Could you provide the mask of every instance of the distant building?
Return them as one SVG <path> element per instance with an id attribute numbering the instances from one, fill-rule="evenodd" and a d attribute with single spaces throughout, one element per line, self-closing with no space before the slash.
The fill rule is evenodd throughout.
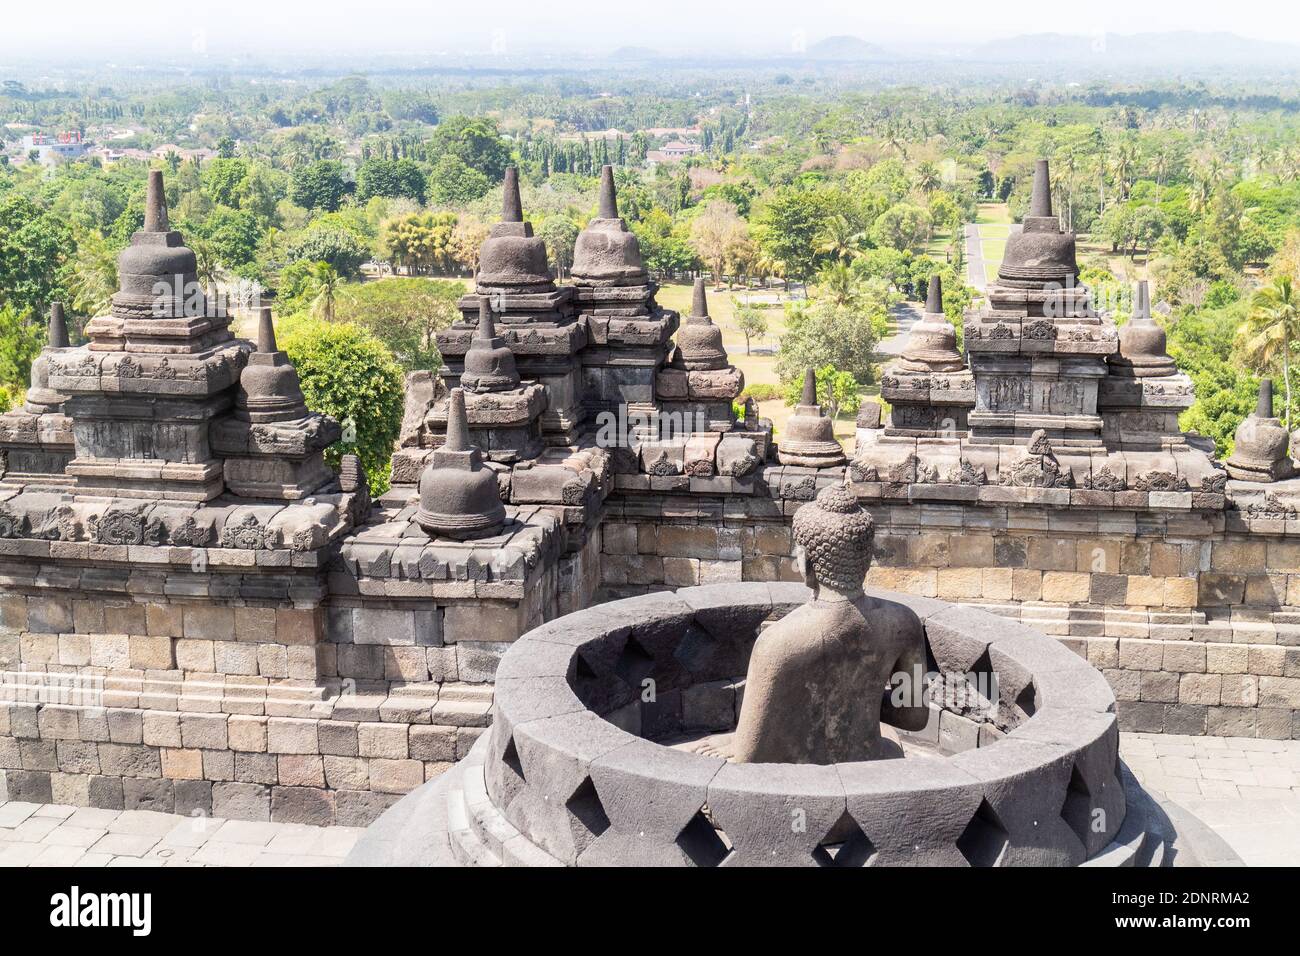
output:
<path id="1" fill-rule="evenodd" d="M 69 131 L 51 135 L 39 133 L 23 137 L 22 146 L 24 154 L 29 155 L 35 150 L 37 161 L 45 165 L 52 165 L 58 162 L 78 159 L 85 155 L 95 144 L 82 138 L 81 132 Z"/>
<path id="2" fill-rule="evenodd" d="M 151 152 L 152 158 L 165 159 L 171 154 L 175 154 L 183 161 L 196 161 L 201 164 L 217 156 L 217 152 L 211 149 L 201 148 L 183 148 L 173 144 L 165 144 L 154 148 Z"/>
<path id="3" fill-rule="evenodd" d="M 702 152 L 702 147 L 698 144 L 676 140 L 665 144 L 658 149 L 648 151 L 646 157 L 648 163 L 671 163 L 678 162 L 687 157 Z"/>

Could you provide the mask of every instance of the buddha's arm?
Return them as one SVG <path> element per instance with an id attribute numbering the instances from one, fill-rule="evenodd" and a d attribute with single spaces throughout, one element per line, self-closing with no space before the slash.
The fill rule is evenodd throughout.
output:
<path id="1" fill-rule="evenodd" d="M 915 731 L 923 729 L 928 721 L 928 709 L 924 700 L 924 686 L 921 678 L 926 668 L 925 646 L 923 633 L 918 626 L 910 635 L 889 676 L 900 673 L 906 675 L 902 687 L 902 705 L 894 704 L 894 684 L 885 695 L 881 710 L 881 721 L 902 730 Z"/>
<path id="2" fill-rule="evenodd" d="M 778 699 L 780 666 L 770 634 L 762 637 L 756 645 L 749 664 L 740 714 L 732 744 L 732 757 L 737 762 L 759 762 L 769 757 L 779 731 L 776 725 L 786 717 Z"/>

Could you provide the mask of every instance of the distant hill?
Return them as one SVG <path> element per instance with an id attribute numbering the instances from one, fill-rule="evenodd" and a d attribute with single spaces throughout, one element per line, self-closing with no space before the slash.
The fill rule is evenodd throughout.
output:
<path id="1" fill-rule="evenodd" d="M 806 52 L 807 57 L 811 59 L 838 61 L 857 61 L 884 58 L 888 56 L 885 50 L 858 37 L 846 35 L 839 35 L 825 38 L 809 46 Z"/>
<path id="2" fill-rule="evenodd" d="M 1157 62 L 1174 61 L 1189 66 L 1207 63 L 1252 63 L 1282 61 L 1294 66 L 1300 59 L 1300 47 L 1284 44 L 1249 39 L 1228 33 L 1208 33 L 1188 31 L 1172 31 L 1128 35 L 1112 34 L 1081 36 L 1052 33 L 1022 35 L 988 42 L 971 49 L 970 59 L 997 62 L 1053 62 L 1109 59 L 1128 62 Z"/>

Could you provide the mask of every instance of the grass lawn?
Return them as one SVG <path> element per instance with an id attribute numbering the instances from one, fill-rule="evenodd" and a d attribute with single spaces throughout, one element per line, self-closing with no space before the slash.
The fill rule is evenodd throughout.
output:
<path id="1" fill-rule="evenodd" d="M 976 222 L 980 225 L 1004 224 L 1008 225 L 1012 223 L 1012 219 L 1007 203 L 979 203 Z"/>

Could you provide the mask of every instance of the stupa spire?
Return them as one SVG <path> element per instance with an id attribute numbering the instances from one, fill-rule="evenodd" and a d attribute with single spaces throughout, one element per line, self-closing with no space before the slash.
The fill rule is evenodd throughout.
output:
<path id="1" fill-rule="evenodd" d="M 470 450 L 471 446 L 469 438 L 468 421 L 464 391 L 460 388 L 455 388 L 450 391 L 446 440 L 441 449 L 445 451 L 465 452 Z"/>
<path id="2" fill-rule="evenodd" d="M 169 220 L 164 188 L 163 174 L 161 170 L 151 170 L 148 175 L 147 190 L 145 206 L 145 219 L 142 231 L 152 233 L 164 233 L 169 231 Z"/>
<path id="3" fill-rule="evenodd" d="M 1274 418 L 1273 409 L 1273 382 L 1269 377 L 1260 381 L 1256 413 L 1256 418 L 1269 419 Z"/>
<path id="4" fill-rule="evenodd" d="M 259 320 L 257 344 L 259 353 L 273 353 L 278 352 L 271 307 L 262 307 L 259 311 Z"/>
<path id="5" fill-rule="evenodd" d="M 692 304 L 691 317 L 709 317 L 705 282 L 702 277 L 697 277 L 694 281 L 692 296 Z"/>
<path id="6" fill-rule="evenodd" d="M 489 341 L 495 337 L 495 328 L 494 317 L 489 296 L 481 296 L 479 302 L 479 319 L 475 333 L 475 338 L 481 341 Z"/>
<path id="7" fill-rule="evenodd" d="M 602 165 L 599 195 L 599 204 L 598 219 L 615 219 L 619 218 L 616 193 L 613 172 L 613 165 Z"/>
<path id="8" fill-rule="evenodd" d="M 811 367 L 806 369 L 803 384 L 801 401 L 801 405 L 810 407 L 818 404 L 816 396 L 816 383 L 815 372 Z"/>
<path id="9" fill-rule="evenodd" d="M 524 221 L 519 188 L 517 167 L 511 166 L 506 168 L 503 189 L 502 222 L 515 222 L 520 223 Z"/>
<path id="10" fill-rule="evenodd" d="M 1031 203 L 1029 215 L 1036 218 L 1048 218 L 1053 216 L 1051 196 L 1051 186 L 1048 160 L 1042 158 L 1036 162 L 1032 188 Z"/>
<path id="11" fill-rule="evenodd" d="M 943 313 L 942 287 L 940 278 L 937 274 L 930 276 L 925 312 L 929 314 L 938 314 Z"/>
<path id="12" fill-rule="evenodd" d="M 1137 321 L 1141 320 L 1152 321 L 1149 294 L 1148 280 L 1140 280 L 1137 287 L 1136 299 L 1131 321 Z"/>
<path id="13" fill-rule="evenodd" d="M 47 345 L 51 348 L 69 348 L 69 340 L 63 303 L 54 301 L 51 305 L 48 328 Z"/>

